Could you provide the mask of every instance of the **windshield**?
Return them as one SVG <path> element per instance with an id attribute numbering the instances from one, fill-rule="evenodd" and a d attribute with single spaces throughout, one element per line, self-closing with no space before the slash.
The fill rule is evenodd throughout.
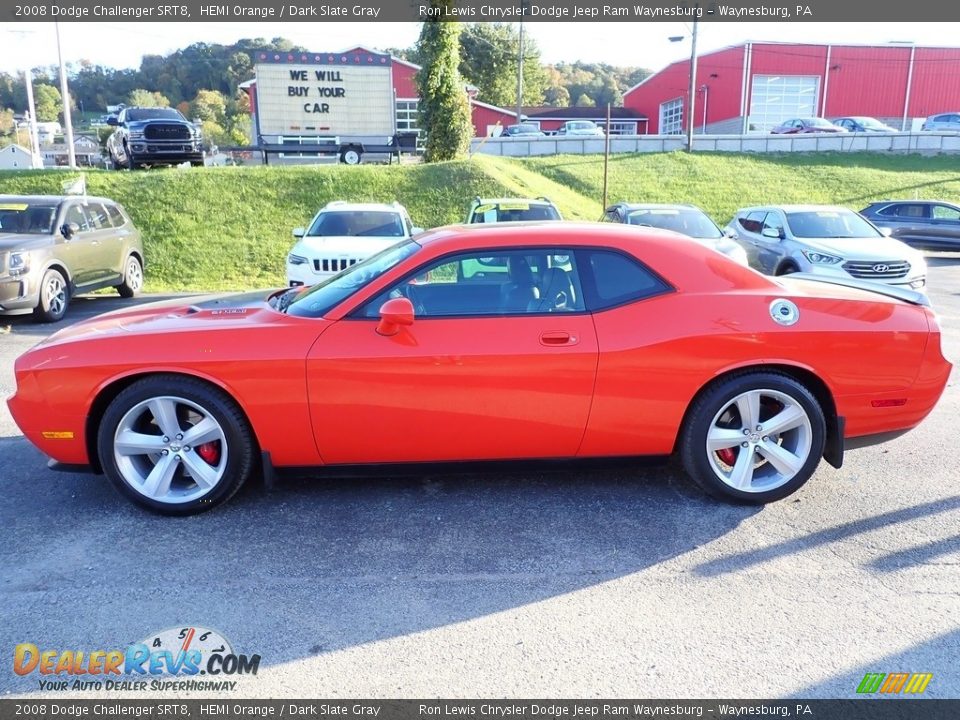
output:
<path id="1" fill-rule="evenodd" d="M 25 234 L 48 234 L 52 233 L 57 210 L 56 205 L 20 202 L 0 202 L 0 232 L 4 233 Z"/>
<path id="2" fill-rule="evenodd" d="M 830 127 L 834 124 L 822 118 L 811 118 L 806 121 L 808 125 L 818 127 Z"/>
<path id="3" fill-rule="evenodd" d="M 127 122 L 134 122 L 152 119 L 170 119 L 184 121 L 183 116 L 176 110 L 172 108 L 146 108 L 144 109 L 127 110 L 125 118 Z"/>
<path id="4" fill-rule="evenodd" d="M 691 209 L 639 209 L 630 213 L 628 220 L 629 225 L 647 226 L 669 230 L 683 234 L 693 238 L 704 239 L 722 238 L 722 234 L 715 224 L 702 212 Z"/>
<path id="5" fill-rule="evenodd" d="M 401 238 L 406 236 L 402 219 L 398 213 L 382 211 L 331 211 L 320 214 L 307 232 L 308 236 L 340 237 L 349 236 L 380 237 L 394 237 Z"/>
<path id="6" fill-rule="evenodd" d="M 513 125 L 508 127 L 510 134 L 536 134 L 540 132 L 539 128 L 533 125 Z"/>
<path id="7" fill-rule="evenodd" d="M 799 238 L 871 238 L 881 236 L 879 232 L 871 225 L 857 214 L 846 210 L 826 210 L 822 211 L 794 212 L 786 213 L 787 223 L 792 235 Z"/>
<path id="8" fill-rule="evenodd" d="M 342 301 L 420 249 L 417 243 L 409 240 L 384 250 L 328 279 L 317 284 L 297 297 L 287 308 L 287 314 L 305 317 L 320 317 Z"/>
<path id="9" fill-rule="evenodd" d="M 577 122 L 570 122 L 566 124 L 569 129 L 581 130 L 588 129 L 595 129 L 597 126 L 591 121 L 581 121 Z"/>
<path id="10" fill-rule="evenodd" d="M 561 220 L 559 213 L 552 205 L 542 204 L 532 204 L 528 202 L 510 202 L 495 204 L 482 204 L 475 208 L 470 219 L 470 224 L 477 223 L 514 222 L 552 220 Z"/>

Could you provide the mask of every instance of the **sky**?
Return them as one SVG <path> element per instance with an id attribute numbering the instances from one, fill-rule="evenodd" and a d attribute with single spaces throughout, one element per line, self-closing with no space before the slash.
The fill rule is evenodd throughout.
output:
<path id="1" fill-rule="evenodd" d="M 60 23 L 61 40 L 65 63 L 84 59 L 113 68 L 138 68 L 143 54 L 166 54 L 195 42 L 228 43 L 239 39 L 284 37 L 313 51 L 337 50 L 360 44 L 372 47 L 408 47 L 416 41 L 420 29 L 417 23 L 353 22 L 321 23 L 293 22 L 281 23 Z M 523 27 L 535 39 L 544 62 L 576 61 L 597 62 L 657 70 L 690 54 L 689 41 L 670 43 L 669 36 L 689 35 L 689 27 L 681 22 L 632 23 L 628 22 L 530 22 Z M 702 22 L 698 36 L 699 53 L 751 40 L 770 40 L 821 43 L 880 43 L 909 41 L 921 45 L 960 45 L 960 23 L 774 23 Z M 25 68 L 57 64 L 54 23 L 4 23 L 0 28 L 0 71 L 14 72 Z"/>

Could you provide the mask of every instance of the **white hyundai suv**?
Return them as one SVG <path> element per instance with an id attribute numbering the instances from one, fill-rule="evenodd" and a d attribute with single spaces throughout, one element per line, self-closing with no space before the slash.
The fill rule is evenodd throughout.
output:
<path id="1" fill-rule="evenodd" d="M 414 235 L 422 230 L 413 226 L 406 209 L 398 203 L 387 204 L 335 201 L 327 204 L 315 215 L 308 228 L 295 228 L 292 233 L 298 240 L 287 256 L 286 265 L 287 281 L 290 287 L 312 285 L 336 274 L 380 251 Z"/>

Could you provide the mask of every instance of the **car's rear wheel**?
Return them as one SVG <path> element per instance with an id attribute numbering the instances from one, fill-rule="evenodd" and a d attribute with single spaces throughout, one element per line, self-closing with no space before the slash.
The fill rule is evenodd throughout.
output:
<path id="1" fill-rule="evenodd" d="M 122 298 L 132 298 L 139 293 L 143 286 L 143 271 L 142 266 L 139 260 L 136 256 L 132 255 L 127 258 L 124 270 L 123 282 L 115 287 Z"/>
<path id="2" fill-rule="evenodd" d="M 137 505 L 165 515 L 188 515 L 206 511 L 228 500 L 250 476 L 254 454 L 253 436 L 245 417 L 234 401 L 222 391 L 196 379 L 172 375 L 159 375 L 139 380 L 121 392 L 108 406 L 98 431 L 98 453 L 104 472 L 118 490 Z"/>
<path id="3" fill-rule="evenodd" d="M 681 437 L 680 454 L 684 467 L 693 480 L 711 495 L 724 499 L 760 504 L 782 499 L 799 489 L 814 472 L 823 454 L 826 435 L 826 421 L 821 407 L 814 395 L 803 385 L 787 375 L 771 372 L 746 372 L 717 382 L 698 397 L 690 409 Z"/>
<path id="4" fill-rule="evenodd" d="M 65 314 L 69 301 L 69 287 L 62 273 L 56 269 L 50 268 L 44 274 L 41 281 L 39 297 L 39 302 L 34 311 L 34 316 L 38 321 L 50 323 L 60 321 Z"/>

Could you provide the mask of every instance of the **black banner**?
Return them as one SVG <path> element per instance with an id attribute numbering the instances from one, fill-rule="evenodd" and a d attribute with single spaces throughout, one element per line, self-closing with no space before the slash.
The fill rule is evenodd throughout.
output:
<path id="1" fill-rule="evenodd" d="M 382 720 L 425 720 L 431 718 L 487 718 L 500 720 L 529 719 L 545 720 L 595 718 L 600 720 L 666 718 L 796 718 L 802 720 L 953 720 L 960 717 L 960 700 L 884 699 L 855 700 L 459 700 L 155 700 L 18 700 L 0 699 L 0 719 L 65 720 L 77 718 L 215 718 L 226 720 L 241 718 L 360 718 Z"/>
<path id="2" fill-rule="evenodd" d="M 654 0 L 459 0 L 450 8 L 437 8 L 428 0 L 368 0 L 334 3 L 305 0 L 229 0 L 219 3 L 213 0 L 42 0 L 4 3 L 0 11 L 0 22 L 65 21 L 224 22 L 297 21 L 301 22 L 380 21 L 384 22 L 438 20 L 481 22 L 580 22 L 646 22 L 690 20 L 737 22 L 905 22 L 942 22 L 960 19 L 960 4 L 931 0 L 916 0 L 906 3 L 889 0 L 874 0 L 868 3 L 839 3 L 832 0 L 806 0 L 786 2 L 703 0 L 699 2 Z"/>

